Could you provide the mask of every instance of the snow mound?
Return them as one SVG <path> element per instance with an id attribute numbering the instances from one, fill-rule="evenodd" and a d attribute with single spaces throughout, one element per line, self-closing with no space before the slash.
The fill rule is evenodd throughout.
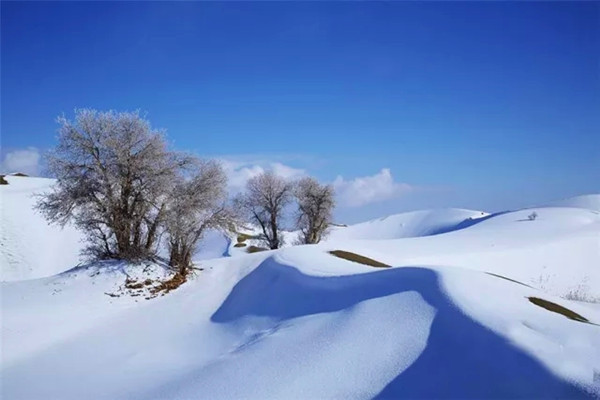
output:
<path id="1" fill-rule="evenodd" d="M 451 267 L 403 267 L 376 270 L 330 256 L 319 246 L 306 246 L 274 252 L 208 261 L 203 272 L 167 296 L 148 301 L 106 296 L 102 294 L 122 277 L 119 268 L 108 274 L 71 273 L 33 281 L 3 283 L 3 339 L 6 350 L 2 362 L 3 393 L 13 399 L 48 398 L 210 398 L 483 398 L 492 395 L 505 398 L 586 397 L 585 387 L 592 391 L 592 371 L 600 366 L 598 326 L 574 321 L 529 303 L 527 296 L 545 296 L 587 317 L 593 322 L 599 322 L 598 313 L 577 304 L 542 294 L 537 290 L 487 274 Z"/>
<path id="2" fill-rule="evenodd" d="M 600 302 L 600 218 L 600 214 L 585 208 L 537 208 L 538 218 L 532 222 L 528 219 L 531 209 L 499 214 L 481 218 L 480 222 L 465 229 L 456 230 L 443 235 L 386 240 L 352 240 L 328 242 L 324 244 L 330 250 L 344 250 L 361 254 L 390 265 L 449 265 L 495 273 L 512 278 L 555 295 L 594 302 Z"/>
<path id="3" fill-rule="evenodd" d="M 583 195 L 561 200 L 550 202 L 545 206 L 562 207 L 568 207 L 581 208 L 588 209 L 600 212 L 600 194 L 590 194 L 588 195 Z"/>
<path id="4" fill-rule="evenodd" d="M 0 186 L 0 280 L 7 281 L 30 279 L 50 276 L 72 268 L 79 263 L 79 255 L 84 246 L 81 233 L 72 226 L 65 226 L 64 229 L 57 225 L 49 225 L 42 215 L 35 211 L 36 195 L 50 190 L 56 180 L 43 178 L 6 176 L 5 178 L 10 184 Z"/>
<path id="5" fill-rule="evenodd" d="M 368 239 L 373 240 L 407 238 L 433 235 L 448 232 L 455 229 L 466 220 L 472 221 L 487 216 L 488 214 L 480 211 L 476 211 L 460 209 L 443 209 L 439 210 L 424 210 L 397 214 L 345 227 L 334 227 L 326 240 L 338 241 L 352 239 Z"/>

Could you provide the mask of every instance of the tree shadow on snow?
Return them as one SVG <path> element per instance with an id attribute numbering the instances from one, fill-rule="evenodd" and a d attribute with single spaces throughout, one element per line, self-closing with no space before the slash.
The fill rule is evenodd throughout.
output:
<path id="1" fill-rule="evenodd" d="M 339 311 L 353 306 L 363 301 L 408 291 L 417 291 L 437 312 L 432 324 L 426 348 L 414 363 L 390 382 L 379 394 L 379 398 L 583 398 L 590 397 L 583 390 L 554 376 L 539 362 L 501 337 L 465 315 L 454 305 L 440 289 L 437 274 L 431 270 L 424 268 L 408 267 L 377 271 L 363 274 L 337 277 L 317 277 L 305 275 L 296 269 L 276 262 L 273 258 L 269 258 L 237 284 L 223 304 L 210 319 L 218 323 L 231 323 L 248 316 L 268 317 L 280 321 L 320 313 Z"/>

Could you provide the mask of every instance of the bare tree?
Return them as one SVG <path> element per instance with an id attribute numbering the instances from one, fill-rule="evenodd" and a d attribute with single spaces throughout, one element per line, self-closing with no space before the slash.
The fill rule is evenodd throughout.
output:
<path id="1" fill-rule="evenodd" d="M 294 191 L 297 202 L 297 212 L 296 225 L 301 232 L 300 242 L 304 244 L 312 244 L 320 242 L 326 234 L 332 219 L 332 212 L 335 206 L 334 191 L 332 185 L 321 185 L 315 178 L 307 177 L 302 179 L 297 183 Z"/>
<path id="2" fill-rule="evenodd" d="M 289 182 L 271 172 L 265 172 L 249 180 L 246 187 L 246 192 L 237 198 L 235 203 L 241 212 L 245 213 L 248 219 L 252 222 L 258 224 L 262 232 L 261 238 L 266 245 L 271 249 L 277 249 L 283 244 L 283 240 L 281 226 L 281 221 L 285 207 L 291 202 L 293 185 Z"/>
<path id="3" fill-rule="evenodd" d="M 163 133 L 152 129 L 149 123 L 136 112 L 128 113 L 105 112 L 84 109 L 77 110 L 74 122 L 62 117 L 58 118 L 59 128 L 58 145 L 48 156 L 48 171 L 58 179 L 53 191 L 41 197 L 37 208 L 52 222 L 63 224 L 72 221 L 87 233 L 89 241 L 88 254 L 96 258 L 120 258 L 132 260 L 148 257 L 155 253 L 158 230 L 164 217 L 166 200 L 179 169 L 188 162 L 187 158 L 168 151 Z"/>
<path id="4" fill-rule="evenodd" d="M 219 164 L 213 161 L 204 161 L 196 160 L 194 169 L 189 177 L 180 174 L 177 178 L 176 183 L 166 207 L 165 229 L 168 236 L 168 242 L 171 266 L 178 268 L 179 273 L 185 276 L 192 262 L 192 257 L 197 248 L 198 243 L 208 228 L 226 229 L 232 224 L 232 214 L 225 204 L 227 196 L 226 188 L 227 180 L 225 173 Z"/>

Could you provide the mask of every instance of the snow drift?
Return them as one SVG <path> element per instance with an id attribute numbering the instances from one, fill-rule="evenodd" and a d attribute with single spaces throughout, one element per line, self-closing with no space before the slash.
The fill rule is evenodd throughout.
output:
<path id="1" fill-rule="evenodd" d="M 345 227 L 334 227 L 327 240 L 369 239 L 374 240 L 407 238 L 433 235 L 448 232 L 460 228 L 460 224 L 466 221 L 475 221 L 489 214 L 480 211 L 476 211 L 459 209 L 442 209 L 438 210 L 426 210 L 397 214 Z"/>
<path id="2" fill-rule="evenodd" d="M 72 226 L 61 227 L 54 225 L 49 225 L 42 216 L 33 208 L 37 200 L 36 196 L 49 190 L 55 181 L 51 179 L 29 177 L 5 176 L 9 184 L 0 186 L 0 280 L 8 281 L 46 277 L 65 271 L 77 265 L 80 260 L 80 253 L 84 246 L 81 233 Z"/>
<path id="3" fill-rule="evenodd" d="M 600 194 L 591 194 L 589 195 L 584 195 L 566 199 L 555 201 L 547 204 L 547 206 L 562 207 L 570 207 L 588 209 L 600 212 Z"/>

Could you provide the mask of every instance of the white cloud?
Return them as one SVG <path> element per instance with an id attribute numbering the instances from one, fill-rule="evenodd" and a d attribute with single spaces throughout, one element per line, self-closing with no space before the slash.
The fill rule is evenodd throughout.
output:
<path id="1" fill-rule="evenodd" d="M 260 160 L 248 161 L 233 161 L 225 159 L 221 159 L 220 161 L 228 177 L 229 186 L 231 191 L 235 193 L 243 190 L 248 180 L 260 174 L 270 170 L 271 171 L 287 180 L 294 180 L 307 174 L 304 169 L 295 168 L 278 162 L 268 162 Z"/>
<path id="2" fill-rule="evenodd" d="M 277 175 L 289 180 L 294 180 L 306 175 L 306 171 L 303 169 L 294 168 L 277 162 L 275 163 L 271 163 L 271 170 Z"/>
<path id="3" fill-rule="evenodd" d="M 333 184 L 335 188 L 338 200 L 342 206 L 353 207 L 358 207 L 373 203 L 380 202 L 398 197 L 409 192 L 413 189 L 409 184 L 396 182 L 388 168 L 384 168 L 378 173 L 372 176 L 358 177 L 351 180 L 344 180 L 343 176 L 338 176 L 335 180 Z"/>
<path id="4" fill-rule="evenodd" d="M 38 175 L 40 170 L 40 164 L 41 156 L 39 150 L 33 147 L 27 147 L 29 148 L 8 152 L 5 156 L 1 164 L 2 170 L 5 173 L 20 172 L 30 175 Z"/>

